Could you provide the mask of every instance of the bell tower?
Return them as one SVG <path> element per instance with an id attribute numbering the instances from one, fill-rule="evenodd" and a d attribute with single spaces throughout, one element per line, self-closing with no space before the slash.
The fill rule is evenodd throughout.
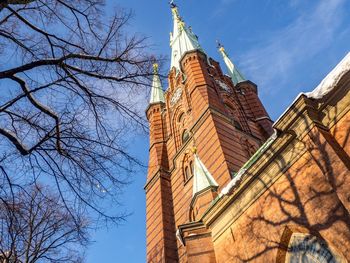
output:
<path id="1" fill-rule="evenodd" d="M 171 66 L 168 77 L 168 87 L 164 93 L 155 67 L 150 104 L 146 112 L 150 127 L 150 152 L 148 173 L 146 186 L 147 226 L 147 262 L 216 262 L 211 240 L 210 230 L 201 224 L 201 218 L 224 186 L 233 179 L 237 172 L 272 133 L 272 123 L 258 96 L 256 85 L 244 77 L 235 66 L 222 45 L 219 45 L 219 51 L 227 68 L 227 74 L 224 74 L 218 62 L 209 57 L 199 44 L 198 38 L 184 22 L 176 5 L 172 4 L 171 8 L 174 24 L 173 31 L 170 36 L 171 56 Z"/>

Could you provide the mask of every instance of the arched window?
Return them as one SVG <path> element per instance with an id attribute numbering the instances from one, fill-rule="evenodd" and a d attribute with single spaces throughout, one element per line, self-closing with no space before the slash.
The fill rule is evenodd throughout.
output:
<path id="1" fill-rule="evenodd" d="M 237 118 L 239 113 L 238 112 L 236 108 L 229 104 L 225 104 L 229 114 L 233 117 L 236 117 Z"/>
<path id="2" fill-rule="evenodd" d="M 338 263 L 342 262 L 340 258 L 332 252 L 326 243 L 311 235 L 299 233 L 294 233 L 291 237 L 289 243 L 285 263 L 297 263 L 301 262 L 310 263 Z"/>
<path id="3" fill-rule="evenodd" d="M 237 105 L 232 104 L 230 103 L 226 103 L 226 108 L 229 114 L 233 120 L 233 124 L 236 129 L 243 131 L 248 131 L 249 133 L 249 127 L 246 119 L 245 118 L 241 108 Z"/>
<path id="4" fill-rule="evenodd" d="M 184 130 L 182 136 L 182 143 L 184 144 L 189 138 L 189 134 L 187 130 Z"/>
<path id="5" fill-rule="evenodd" d="M 184 182 L 185 184 L 193 175 L 193 162 L 192 155 L 188 153 L 186 153 L 183 160 L 182 165 L 183 174 Z"/>
<path id="6" fill-rule="evenodd" d="M 184 117 L 184 113 L 182 112 L 180 115 L 179 113 L 178 122 L 181 123 Z"/>
<path id="7" fill-rule="evenodd" d="M 240 122 L 235 119 L 234 120 L 234 124 L 235 128 L 236 128 L 240 130 L 242 130 L 242 126 L 241 126 Z"/>
<path id="8" fill-rule="evenodd" d="M 226 104 L 226 109 L 227 109 L 229 114 L 233 120 L 233 123 L 236 129 L 243 130 L 240 120 L 241 116 L 237 108 L 232 105 L 228 104 Z"/>

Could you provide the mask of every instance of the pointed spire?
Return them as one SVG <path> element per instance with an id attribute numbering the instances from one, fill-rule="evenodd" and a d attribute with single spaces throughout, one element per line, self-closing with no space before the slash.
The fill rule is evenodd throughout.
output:
<path id="1" fill-rule="evenodd" d="M 223 46 L 219 43 L 218 44 L 219 48 L 219 52 L 221 53 L 225 63 L 227 67 L 232 80 L 234 84 L 235 85 L 246 80 L 243 76 L 235 66 L 228 56 Z"/>
<path id="2" fill-rule="evenodd" d="M 187 27 L 182 19 L 179 14 L 178 7 L 171 1 L 171 8 L 174 22 L 174 26 L 173 31 L 170 35 L 170 45 L 172 49 L 171 60 L 171 68 L 175 67 L 179 72 L 180 68 L 180 59 L 182 58 L 183 54 L 189 51 L 195 50 L 199 50 L 203 51 L 198 41 L 198 37 L 193 33 L 191 29 Z"/>
<path id="3" fill-rule="evenodd" d="M 162 85 L 159 77 L 158 70 L 158 64 L 154 63 L 156 64 L 153 64 L 153 70 L 154 72 L 152 86 L 150 102 L 151 103 L 165 102 L 163 88 L 162 90 Z"/>
<path id="4" fill-rule="evenodd" d="M 201 161 L 196 153 L 196 149 L 195 147 L 193 151 L 194 153 L 194 157 L 193 178 L 193 192 L 192 196 L 194 196 L 201 191 L 207 188 L 213 187 L 216 188 L 218 187 L 218 184 L 205 166 Z"/>

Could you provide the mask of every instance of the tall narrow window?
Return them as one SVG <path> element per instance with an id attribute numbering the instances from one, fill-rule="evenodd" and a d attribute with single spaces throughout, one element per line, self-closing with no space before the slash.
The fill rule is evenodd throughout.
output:
<path id="1" fill-rule="evenodd" d="M 189 134 L 187 130 L 184 130 L 182 136 L 182 143 L 185 143 L 189 138 Z"/>
<path id="2" fill-rule="evenodd" d="M 190 172 L 193 177 L 193 175 L 194 171 L 193 162 L 194 161 L 190 161 Z"/>
<path id="3" fill-rule="evenodd" d="M 186 153 L 183 160 L 182 167 L 184 182 L 185 184 L 193 175 L 193 162 L 192 155 L 188 153 Z"/>
<path id="4" fill-rule="evenodd" d="M 187 165 L 184 170 L 185 181 L 187 181 L 190 177 L 191 176 L 189 171 L 189 167 Z"/>

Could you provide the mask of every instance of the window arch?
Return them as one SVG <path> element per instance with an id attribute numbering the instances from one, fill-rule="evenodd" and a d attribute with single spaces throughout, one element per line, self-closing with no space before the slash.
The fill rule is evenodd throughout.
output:
<path id="1" fill-rule="evenodd" d="M 243 130 L 241 123 L 241 114 L 237 108 L 236 106 L 226 103 L 225 105 L 228 112 L 232 119 L 233 119 L 233 123 L 236 129 Z"/>
<path id="2" fill-rule="evenodd" d="M 248 122 L 249 122 L 250 117 L 248 113 L 244 112 L 244 110 L 239 102 L 233 100 L 228 97 L 225 99 L 224 97 L 224 100 L 226 111 L 231 119 L 235 128 L 239 130 L 244 131 L 248 133 L 252 133 L 251 129 Z"/>
<path id="3" fill-rule="evenodd" d="M 175 111 L 174 112 L 172 119 L 172 126 L 175 142 L 175 146 L 177 149 L 181 147 L 182 147 L 184 141 L 183 140 L 183 134 L 185 127 L 186 119 L 186 114 L 182 109 L 181 107 L 177 107 Z"/>
<path id="4" fill-rule="evenodd" d="M 236 108 L 236 107 L 233 106 L 233 105 L 226 103 L 225 105 L 227 109 L 229 114 L 233 117 L 238 117 L 238 113 L 239 114 Z"/>
<path id="5" fill-rule="evenodd" d="M 338 263 L 342 262 L 340 258 L 332 252 L 326 243 L 320 240 L 314 236 L 308 234 L 298 233 L 293 233 L 289 241 L 285 263 L 296 263 L 300 262 L 313 263 Z"/>
<path id="6" fill-rule="evenodd" d="M 181 112 L 178 117 L 178 123 L 181 123 L 183 121 L 185 113 L 184 115 L 184 112 Z"/>

